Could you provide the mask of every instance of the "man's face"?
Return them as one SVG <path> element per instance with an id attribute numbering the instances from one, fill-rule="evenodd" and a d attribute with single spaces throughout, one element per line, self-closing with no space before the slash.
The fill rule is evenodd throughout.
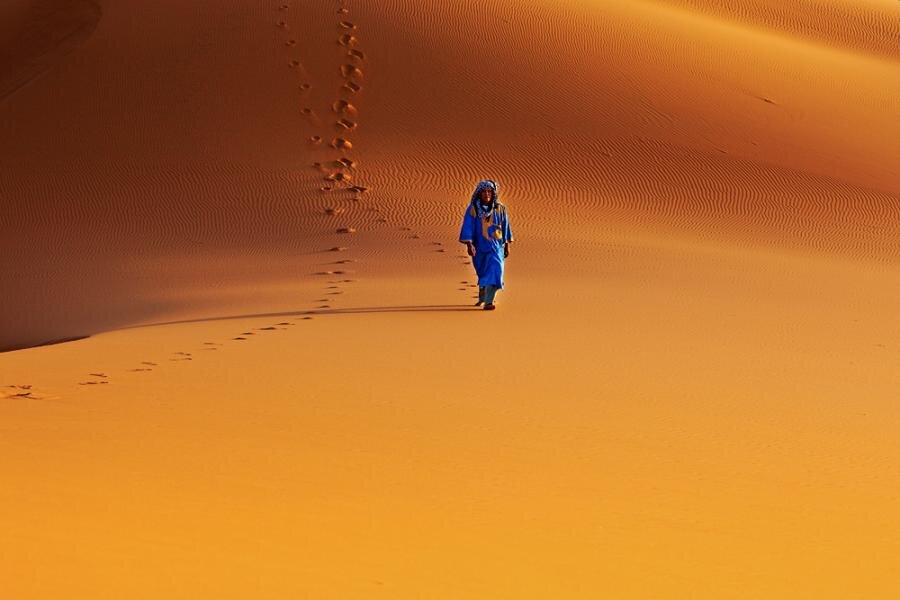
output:
<path id="1" fill-rule="evenodd" d="M 480 193 L 480 199 L 483 204 L 489 204 L 492 199 L 492 191 L 488 188 L 483 188 Z"/>

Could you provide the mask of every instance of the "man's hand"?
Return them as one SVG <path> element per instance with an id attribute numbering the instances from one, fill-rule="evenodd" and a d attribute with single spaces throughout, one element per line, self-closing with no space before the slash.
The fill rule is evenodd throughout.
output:
<path id="1" fill-rule="evenodd" d="M 506 243 L 504 245 L 504 258 L 507 258 L 509 255 L 509 245 L 510 244 Z"/>
<path id="2" fill-rule="evenodd" d="M 474 246 L 472 242 L 468 242 L 466 243 L 467 251 L 468 255 L 471 257 L 475 256 L 476 251 Z"/>

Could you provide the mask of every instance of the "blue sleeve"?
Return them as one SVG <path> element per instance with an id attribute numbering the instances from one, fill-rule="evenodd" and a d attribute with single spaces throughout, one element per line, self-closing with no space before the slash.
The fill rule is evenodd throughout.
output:
<path id="1" fill-rule="evenodd" d="M 513 241 L 513 236 L 510 225 L 509 220 L 509 216 L 507 211 L 504 211 L 504 227 L 503 236 L 505 242 L 509 242 Z"/>
<path id="2" fill-rule="evenodd" d="M 476 229 L 476 219 L 471 213 L 471 207 L 467 208 L 464 216 L 459 239 L 460 242 L 470 241 L 474 242 Z"/>

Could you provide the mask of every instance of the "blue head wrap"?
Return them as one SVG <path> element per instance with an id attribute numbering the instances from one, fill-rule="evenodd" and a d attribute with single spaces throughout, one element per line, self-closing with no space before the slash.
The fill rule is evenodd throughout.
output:
<path id="1" fill-rule="evenodd" d="M 492 180 L 483 180 L 478 183 L 472 196 L 471 203 L 475 206 L 479 216 L 483 216 L 495 207 L 499 200 L 498 193 L 498 184 Z M 491 190 L 491 201 L 492 205 L 489 211 L 483 211 L 480 204 L 481 192 L 485 189 Z"/>

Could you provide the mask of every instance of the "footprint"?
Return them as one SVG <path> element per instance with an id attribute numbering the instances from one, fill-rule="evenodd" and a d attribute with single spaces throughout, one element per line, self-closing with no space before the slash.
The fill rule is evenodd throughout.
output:
<path id="1" fill-rule="evenodd" d="M 279 10 L 287 10 L 289 7 L 289 5 L 287 4 L 283 4 L 279 6 Z"/>
<path id="2" fill-rule="evenodd" d="M 361 51 L 357 49 L 352 49 L 347 52 L 347 56 L 352 59 L 356 59 L 362 61 L 366 60 L 365 54 Z"/>
<path id="3" fill-rule="evenodd" d="M 361 194 L 366 192 L 370 189 L 368 187 L 360 186 L 356 185 L 358 186 L 353 186 L 347 189 L 350 191 L 355 193 L 359 193 Z"/>
<path id="4" fill-rule="evenodd" d="M 313 112 L 312 108 L 308 107 L 303 107 L 300 112 L 304 115 L 307 116 L 312 116 Z M 315 136 L 313 137 L 317 137 L 319 136 Z"/>
<path id="5" fill-rule="evenodd" d="M 102 373 L 89 373 L 90 376 L 98 378 L 100 380 L 90 380 L 82 382 L 79 382 L 79 385 L 88 385 L 107 384 L 109 383 L 107 374 Z"/>
<path id="6" fill-rule="evenodd" d="M 353 47 L 358 43 L 358 39 L 350 33 L 348 32 L 343 34 L 338 38 L 338 42 L 341 46 L 348 47 Z"/>
<path id="7" fill-rule="evenodd" d="M 301 64 L 302 63 L 298 60 L 294 59 L 288 63 L 290 68 L 296 68 L 300 66 Z"/>
<path id="8" fill-rule="evenodd" d="M 323 138 L 321 136 L 315 135 L 308 138 L 309 142 L 314 145 L 318 145 L 322 143 L 323 142 Z"/>
<path id="9" fill-rule="evenodd" d="M 145 367 L 141 367 L 143 368 L 134 368 L 129 370 L 129 371 L 134 372 L 149 372 L 153 369 Z"/>
<path id="10" fill-rule="evenodd" d="M 346 131 L 351 131 L 357 128 L 357 123 L 348 119 L 343 118 L 336 121 L 335 125 L 338 129 Z"/>
<path id="11" fill-rule="evenodd" d="M 340 66 L 340 70 L 343 77 L 348 78 L 353 78 L 351 77 L 359 78 L 363 77 L 363 73 L 361 69 L 355 65 L 348 63 Z"/>
<path id="12" fill-rule="evenodd" d="M 357 111 L 356 107 L 351 103 L 343 99 L 338 99 L 332 106 L 333 111 L 338 114 L 341 114 L 351 116 L 355 115 Z"/>
<path id="13" fill-rule="evenodd" d="M 340 26 L 345 29 L 352 30 L 358 29 L 357 28 L 357 26 L 353 23 L 349 21 L 340 21 Z"/>
<path id="14" fill-rule="evenodd" d="M 8 389 L 0 393 L 0 399 L 20 398 L 29 399 L 39 399 L 38 397 L 33 395 L 32 385 L 28 384 L 21 384 L 19 385 L 12 385 L 4 386 Z"/>
<path id="15" fill-rule="evenodd" d="M 299 89 L 302 91 L 306 91 L 310 89 L 311 87 L 312 86 L 308 83 L 305 82 L 299 85 Z"/>
<path id="16" fill-rule="evenodd" d="M 360 85 L 352 81 L 346 81 L 340 89 L 345 93 L 350 95 L 358 93 L 362 89 Z"/>
<path id="17" fill-rule="evenodd" d="M 333 148 L 340 149 L 345 149 L 347 150 L 352 149 L 353 145 L 350 141 L 344 138 L 338 137 L 333 140 L 331 144 Z"/>
<path id="18" fill-rule="evenodd" d="M 354 233 L 358 230 L 352 227 L 341 227 L 336 230 L 337 233 L 346 234 Z"/>
<path id="19" fill-rule="evenodd" d="M 327 181 L 340 181 L 345 182 L 349 181 L 352 177 L 351 175 L 343 172 L 336 172 L 328 175 L 323 178 Z"/>
<path id="20" fill-rule="evenodd" d="M 287 23 L 284 21 L 278 21 L 277 24 L 277 26 L 283 28 L 287 28 Z"/>
<path id="21" fill-rule="evenodd" d="M 178 352 L 173 353 L 180 356 L 191 356 L 191 353 L 186 352 L 182 352 Z"/>
<path id="22" fill-rule="evenodd" d="M 325 207 L 324 212 L 328 215 L 334 215 L 341 214 L 345 212 L 345 209 L 342 207 Z"/>
<path id="23" fill-rule="evenodd" d="M 303 318 L 302 316 L 302 320 L 310 320 L 314 318 L 311 316 L 304 316 Z"/>
<path id="24" fill-rule="evenodd" d="M 338 14 L 345 14 L 349 13 L 349 10 L 347 8 L 343 7 L 342 7 L 337 10 Z"/>
<path id="25" fill-rule="evenodd" d="M 242 337 L 231 338 L 236 341 L 242 340 L 246 340 L 248 338 Z"/>
<path id="26" fill-rule="evenodd" d="M 151 366 L 158 366 L 158 363 L 147 361 L 142 361 L 141 364 Z"/>
<path id="27" fill-rule="evenodd" d="M 323 186 L 318 189 L 323 192 L 329 192 L 333 190 L 333 187 L 331 186 Z"/>
<path id="28" fill-rule="evenodd" d="M 286 47 L 287 46 L 292 46 L 296 44 L 297 42 L 297 41 L 293 39 L 290 39 L 285 42 Z"/>
<path id="29" fill-rule="evenodd" d="M 271 326 L 267 327 L 259 328 L 259 331 L 270 331 L 277 330 L 277 328 L 273 326 Z"/>
<path id="30" fill-rule="evenodd" d="M 345 251 L 349 249 L 348 247 L 336 246 L 329 248 L 328 251 L 335 252 Z"/>
<path id="31" fill-rule="evenodd" d="M 345 167 L 349 169 L 356 169 L 358 163 L 346 157 L 343 157 L 334 162 L 339 163 Z"/>

